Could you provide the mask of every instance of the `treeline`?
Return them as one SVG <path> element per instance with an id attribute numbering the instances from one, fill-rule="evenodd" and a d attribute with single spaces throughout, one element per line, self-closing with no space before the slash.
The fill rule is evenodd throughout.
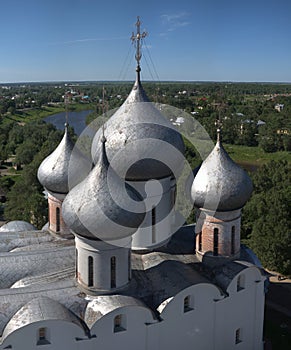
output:
<path id="1" fill-rule="evenodd" d="M 143 82 L 144 87 L 151 101 L 174 106 L 192 114 L 206 129 L 210 136 L 215 140 L 216 132 L 215 120 L 221 117 L 224 139 L 225 143 L 252 146 L 260 146 L 265 152 L 286 151 L 291 151 L 291 84 L 243 83 L 159 82 L 160 83 Z M 71 109 L 75 103 L 80 102 L 81 96 L 86 95 L 94 111 L 88 118 L 88 123 L 107 110 L 111 110 L 121 105 L 128 95 L 132 87 L 132 82 L 91 82 L 85 83 L 67 84 L 63 83 L 55 84 L 41 84 L 11 85 L 0 88 L 0 117 L 5 118 L 14 113 L 21 113 L 22 108 L 39 108 L 47 104 L 64 102 L 63 96 L 67 92 L 70 96 Z M 284 106 L 279 113 L 275 108 L 276 104 L 280 104 Z M 23 119 L 25 123 L 25 114 Z"/>
<path id="2" fill-rule="evenodd" d="M 291 151 L 291 84 L 257 84 L 203 83 L 162 83 L 158 84 L 144 83 L 143 85 L 151 101 L 176 107 L 192 114 L 204 127 L 214 141 L 216 137 L 216 120 L 220 118 L 222 125 L 223 138 L 225 143 L 249 146 L 259 146 L 266 152 Z M 87 117 L 87 125 L 105 111 L 120 106 L 126 97 L 131 87 L 125 84 L 121 86 L 115 85 L 105 87 L 106 93 L 104 102 L 100 96 L 102 90 L 99 90 L 98 100 L 96 100 L 95 111 Z M 283 106 L 280 112 L 274 108 L 278 104 Z"/>
<path id="3" fill-rule="evenodd" d="M 35 123 L 31 123 L 21 126 L 15 123 L 10 125 L 0 125 L 0 135 L 2 142 L 2 149 L 5 149 L 5 155 L 2 159 L 6 160 L 7 152 L 15 153 L 15 161 L 20 163 L 23 167 L 20 176 L 0 176 L 0 187 L 6 194 L 6 202 L 2 205 L 4 208 L 4 216 L 5 220 L 24 220 L 32 223 L 40 229 L 47 221 L 47 202 L 44 197 L 43 190 L 37 178 L 37 171 L 40 164 L 44 158 L 54 150 L 61 139 L 62 133 L 52 125 L 40 121 Z"/>
<path id="4" fill-rule="evenodd" d="M 31 163 L 35 155 L 40 151 L 44 144 L 48 139 L 53 140 L 53 136 L 58 134 L 55 127 L 42 121 L 39 121 L 22 125 L 13 122 L 0 124 L 0 162 L 5 162 L 10 157 L 12 157 L 15 164 L 23 165 L 27 165 Z"/>
<path id="5" fill-rule="evenodd" d="M 243 242 L 247 244 L 257 255 L 265 268 L 279 272 L 284 275 L 291 276 L 291 234 L 290 229 L 291 225 L 290 221 L 291 215 L 291 189 L 290 172 L 291 168 L 290 163 L 283 161 L 272 161 L 259 168 L 252 176 L 255 191 L 243 210 L 242 223 L 242 234 Z"/>

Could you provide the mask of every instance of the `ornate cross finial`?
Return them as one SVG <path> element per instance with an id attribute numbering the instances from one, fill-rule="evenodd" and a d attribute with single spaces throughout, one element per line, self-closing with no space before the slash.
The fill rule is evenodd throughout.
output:
<path id="1" fill-rule="evenodd" d="M 65 116 L 66 118 L 65 127 L 68 127 L 68 109 L 69 97 L 67 93 L 66 92 L 64 97 L 65 109 Z"/>
<path id="2" fill-rule="evenodd" d="M 221 140 L 221 133 L 222 125 L 221 116 L 219 112 L 219 115 L 215 122 L 215 126 L 217 127 L 217 142 L 220 142 Z"/>
<path id="3" fill-rule="evenodd" d="M 137 62 L 137 66 L 136 71 L 139 73 L 141 69 L 140 66 L 140 61 L 142 56 L 141 49 L 141 40 L 146 37 L 148 33 L 144 31 L 143 33 L 140 32 L 140 28 L 141 22 L 139 16 L 137 16 L 137 20 L 136 24 L 137 30 L 136 34 L 132 33 L 131 39 L 134 44 L 135 42 L 136 51 L 135 58 Z"/>

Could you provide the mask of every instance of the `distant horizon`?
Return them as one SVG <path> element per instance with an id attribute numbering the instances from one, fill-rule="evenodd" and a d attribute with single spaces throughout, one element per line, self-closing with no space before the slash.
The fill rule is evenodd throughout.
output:
<path id="1" fill-rule="evenodd" d="M 142 83 L 153 83 L 157 84 L 162 83 L 197 83 L 201 84 L 214 83 L 237 84 L 270 84 L 287 85 L 291 85 L 291 82 L 279 81 L 244 81 L 214 80 L 158 80 L 160 81 L 146 79 L 148 80 L 142 80 Z M 45 84 L 71 84 L 100 83 L 134 83 L 135 79 L 130 80 L 69 80 L 35 81 L 30 81 L 0 82 L 1 87 L 8 85 L 19 85 L 40 84 L 38 85 Z"/>

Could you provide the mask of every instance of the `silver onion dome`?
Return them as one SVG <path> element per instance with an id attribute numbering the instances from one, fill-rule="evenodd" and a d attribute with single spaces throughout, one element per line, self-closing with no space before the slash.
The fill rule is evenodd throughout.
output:
<path id="1" fill-rule="evenodd" d="M 143 222 L 146 210 L 141 197 L 136 190 L 120 179 L 110 166 L 107 157 L 105 147 L 105 139 L 103 136 L 101 150 L 98 161 L 95 166 L 86 178 L 79 184 L 71 190 L 64 200 L 62 208 L 63 219 L 72 232 L 76 234 L 87 238 L 105 240 L 117 240 L 132 235 Z"/>
<path id="2" fill-rule="evenodd" d="M 181 153 L 184 154 L 184 144 L 181 135 L 153 104 L 149 100 L 141 84 L 139 76 L 139 71 L 137 71 L 137 78 L 132 90 L 124 103 L 105 124 L 105 128 L 107 141 L 107 154 L 111 165 L 119 175 L 127 180 L 133 181 L 155 179 L 163 178 L 171 175 L 174 170 L 181 167 Z M 100 128 L 93 139 L 91 151 L 93 162 L 97 161 L 100 150 L 100 140 L 102 136 L 102 131 Z"/>
<path id="3" fill-rule="evenodd" d="M 82 181 L 92 168 L 92 162 L 81 153 L 77 149 L 71 139 L 68 132 L 68 124 L 65 124 L 65 132 L 63 138 L 55 150 L 46 158 L 42 162 L 38 169 L 37 177 L 39 181 L 49 192 L 61 194 L 67 194 L 71 188 L 75 186 L 78 183 Z"/>
<path id="4" fill-rule="evenodd" d="M 191 190 L 192 199 L 196 207 L 212 210 L 223 211 L 229 211 L 242 208 L 250 197 L 253 189 L 251 180 L 247 173 L 231 159 L 219 140 L 212 151 L 202 164 L 194 179 Z"/>

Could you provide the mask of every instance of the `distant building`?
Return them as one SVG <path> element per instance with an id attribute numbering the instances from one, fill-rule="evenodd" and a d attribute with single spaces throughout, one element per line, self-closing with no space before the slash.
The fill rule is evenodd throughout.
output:
<path id="1" fill-rule="evenodd" d="M 277 104 L 274 106 L 275 110 L 278 110 L 276 111 L 281 112 L 283 110 L 284 106 L 284 104 Z"/>
<path id="2" fill-rule="evenodd" d="M 277 134 L 284 135 L 289 135 L 290 133 L 289 134 L 289 129 L 287 128 L 280 128 L 282 129 L 277 129 Z"/>

